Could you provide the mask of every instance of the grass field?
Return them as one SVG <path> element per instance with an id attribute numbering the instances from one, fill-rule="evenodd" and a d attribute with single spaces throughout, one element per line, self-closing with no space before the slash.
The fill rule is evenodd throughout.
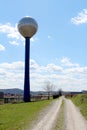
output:
<path id="1" fill-rule="evenodd" d="M 75 104 L 76 105 L 79 107 L 81 112 L 86 119 L 87 121 L 87 94 L 80 94 L 82 95 L 78 95 L 72 98 L 72 100 Z"/>
<path id="2" fill-rule="evenodd" d="M 28 103 L 12 104 L 8 104 L 0 105 L 0 130 L 27 130 L 27 126 L 29 129 L 29 127 L 31 123 L 36 117 L 37 115 L 40 111 L 41 110 L 52 102 L 52 100 L 43 100 L 45 101 L 33 102 Z"/>

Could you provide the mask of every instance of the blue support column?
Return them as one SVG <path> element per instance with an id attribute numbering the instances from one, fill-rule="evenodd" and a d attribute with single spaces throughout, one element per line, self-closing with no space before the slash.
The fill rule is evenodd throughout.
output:
<path id="1" fill-rule="evenodd" d="M 24 102 L 30 102 L 30 39 L 31 38 L 27 37 L 25 39 L 25 71 L 24 84 Z"/>

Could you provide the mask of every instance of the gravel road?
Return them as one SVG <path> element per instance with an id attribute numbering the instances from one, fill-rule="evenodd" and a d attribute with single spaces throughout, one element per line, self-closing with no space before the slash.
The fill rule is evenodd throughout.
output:
<path id="1" fill-rule="evenodd" d="M 64 129 L 62 130 L 87 130 L 87 122 L 81 114 L 78 108 L 74 105 L 72 101 L 63 97 L 59 98 L 58 100 L 54 101 L 52 105 L 51 105 L 43 112 L 42 113 L 40 117 L 39 118 L 31 129 L 32 130 L 54 130 L 56 123 L 57 118 L 58 120 L 58 115 L 60 111 L 59 112 L 62 102 L 63 98 L 64 100 L 64 117 L 65 121 L 64 119 L 64 124 L 62 124 Z"/>
<path id="2" fill-rule="evenodd" d="M 55 124 L 58 114 L 62 101 L 62 98 L 61 98 L 53 102 L 53 104 L 48 108 L 50 109 L 46 111 L 48 112 L 44 114 L 42 118 L 40 118 L 40 120 L 36 123 L 38 124 L 34 124 L 36 125 L 30 130 L 53 130 L 53 129 L 55 125 Z"/>
<path id="3" fill-rule="evenodd" d="M 80 112 L 77 108 L 72 102 L 71 100 L 67 99 L 65 99 L 65 121 L 64 130 L 87 130 L 87 122 L 83 117 Z"/>

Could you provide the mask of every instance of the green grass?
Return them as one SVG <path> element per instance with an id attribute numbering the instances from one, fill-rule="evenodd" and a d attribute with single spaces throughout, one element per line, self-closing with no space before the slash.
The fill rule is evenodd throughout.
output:
<path id="1" fill-rule="evenodd" d="M 72 98 L 72 100 L 75 104 L 76 105 L 79 107 L 81 112 L 87 121 L 87 94 L 80 94 L 82 95 L 78 95 Z"/>
<path id="2" fill-rule="evenodd" d="M 31 124 L 31 123 L 37 116 L 40 111 L 41 110 L 52 102 L 52 100 L 43 100 L 45 101 L 33 102 L 28 103 L 12 104 L 8 104 L 0 105 L 0 130 L 26 130 L 28 126 L 29 127 Z"/>
<path id="3" fill-rule="evenodd" d="M 64 126 L 63 127 L 64 123 L 64 101 L 62 101 L 61 109 L 60 110 L 56 124 L 55 129 L 53 130 L 62 130 Z"/>

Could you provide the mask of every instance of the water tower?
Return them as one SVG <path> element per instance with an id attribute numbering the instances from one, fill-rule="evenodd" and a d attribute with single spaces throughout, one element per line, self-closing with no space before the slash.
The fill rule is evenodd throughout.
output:
<path id="1" fill-rule="evenodd" d="M 20 33 L 25 39 L 25 68 L 24 83 L 24 102 L 30 102 L 31 101 L 30 98 L 30 38 L 37 32 L 38 26 L 37 22 L 35 21 L 36 20 L 30 17 L 25 17 L 21 19 L 18 24 L 18 29 Z"/>

